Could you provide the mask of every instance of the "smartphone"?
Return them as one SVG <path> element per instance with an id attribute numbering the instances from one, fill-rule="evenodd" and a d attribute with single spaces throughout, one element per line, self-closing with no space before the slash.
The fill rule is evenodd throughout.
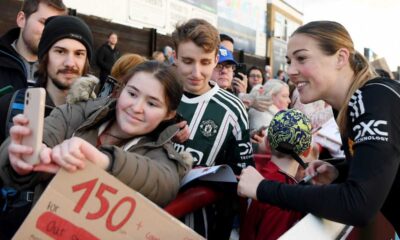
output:
<path id="1" fill-rule="evenodd" d="M 23 113 L 29 120 L 28 126 L 31 131 L 31 135 L 27 136 L 22 139 L 22 144 L 33 148 L 33 153 L 30 155 L 23 155 L 22 157 L 24 161 L 33 165 L 39 163 L 39 155 L 42 144 L 44 119 L 46 93 L 44 88 L 30 88 L 26 90 L 24 102 L 24 111 Z"/>
<path id="2" fill-rule="evenodd" d="M 268 126 L 262 126 L 259 128 L 251 131 L 250 135 L 252 136 L 257 135 L 261 135 L 264 130 L 268 129 Z"/>
<path id="3" fill-rule="evenodd" d="M 245 75 L 246 75 L 247 71 L 247 67 L 246 64 L 242 63 L 240 63 L 236 66 L 234 74 L 234 77 L 238 78 L 242 80 L 242 76 L 239 73 L 239 72 Z"/>
<path id="4" fill-rule="evenodd" d="M 109 75 L 107 78 L 98 95 L 98 98 L 107 97 L 111 96 L 114 91 L 120 87 L 120 85 L 117 80 L 113 77 Z"/>
<path id="5" fill-rule="evenodd" d="M 185 121 L 185 118 L 178 112 L 177 111 L 175 118 L 175 122 L 177 123 L 181 123 L 179 122 Z"/>

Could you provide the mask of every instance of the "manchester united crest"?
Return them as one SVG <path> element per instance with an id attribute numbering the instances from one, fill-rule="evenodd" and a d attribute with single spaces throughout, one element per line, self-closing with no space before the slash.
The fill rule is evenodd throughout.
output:
<path id="1" fill-rule="evenodd" d="M 201 122 L 200 127 L 201 133 L 206 137 L 211 137 L 215 135 L 217 133 L 218 127 L 213 120 L 205 120 Z"/>

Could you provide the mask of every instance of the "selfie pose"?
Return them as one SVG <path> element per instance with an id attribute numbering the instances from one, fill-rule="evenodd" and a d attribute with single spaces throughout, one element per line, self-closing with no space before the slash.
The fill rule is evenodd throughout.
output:
<path id="1" fill-rule="evenodd" d="M 182 84 L 173 67 L 151 61 L 140 64 L 126 75 L 123 81 L 125 87 L 121 89 L 118 99 L 105 98 L 57 107 L 45 120 L 43 138 L 43 146 L 40 156 L 40 163 L 36 165 L 29 164 L 22 160 L 22 155 L 32 154 L 32 147 L 21 145 L 21 139 L 30 134 L 31 129 L 27 128 L 27 118 L 21 114 L 14 117 L 14 125 L 10 131 L 10 136 L 0 148 L 0 176 L 5 186 L 9 186 L 20 191 L 32 191 L 34 202 L 38 199 L 55 172 L 60 168 L 73 172 L 85 168 L 86 161 L 90 161 L 107 171 L 128 186 L 137 191 L 160 206 L 164 206 L 176 197 L 181 179 L 191 166 L 191 158 L 177 153 L 174 149 L 170 140 L 179 129 L 175 123 L 175 115 L 183 90 Z"/>
<path id="2" fill-rule="evenodd" d="M 371 221 L 380 210 L 394 227 L 396 232 L 400 232 L 400 217 L 399 198 L 400 178 L 398 173 L 400 158 L 400 114 L 398 110 L 400 103 L 400 84 L 395 81 L 378 77 L 364 57 L 354 49 L 354 44 L 347 30 L 339 23 L 328 21 L 316 21 L 301 26 L 293 33 L 288 43 L 287 58 L 289 66 L 288 75 L 298 89 L 302 103 L 308 103 L 318 100 L 325 100 L 334 110 L 340 130 L 347 163 L 342 166 L 335 166 L 323 161 L 312 161 L 306 171 L 306 175 L 316 175 L 313 179 L 313 186 L 290 185 L 266 180 L 252 167 L 242 171 L 237 194 L 282 207 L 312 214 L 345 224 L 359 226 L 365 225 Z"/>

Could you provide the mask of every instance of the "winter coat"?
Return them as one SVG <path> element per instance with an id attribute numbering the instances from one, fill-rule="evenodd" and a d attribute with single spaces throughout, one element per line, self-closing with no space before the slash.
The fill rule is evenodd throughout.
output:
<path id="1" fill-rule="evenodd" d="M 277 239 L 294 225 L 298 221 L 304 216 L 301 212 L 278 207 L 270 204 L 260 202 L 253 199 L 247 211 L 240 233 L 240 239 L 253 240 L 272 240 Z M 265 179 L 290 184 L 297 184 L 297 181 L 292 177 L 280 169 L 276 164 L 269 160 L 265 167 L 260 172 Z"/>
<path id="2" fill-rule="evenodd" d="M 20 28 L 14 28 L 9 31 L 4 35 L 0 39 L 0 88 L 2 88 L 9 85 L 13 86 L 14 90 L 28 87 L 26 71 L 26 68 L 20 56 L 11 45 L 19 36 Z"/>
<path id="3" fill-rule="evenodd" d="M 129 146 L 126 150 L 119 147 L 111 145 L 101 145 L 97 148 L 110 158 L 110 166 L 106 170 L 125 184 L 143 195 L 160 206 L 164 206 L 174 199 L 179 189 L 181 179 L 190 168 L 191 163 L 186 163 L 181 155 L 175 151 L 170 140 L 179 129 L 176 125 L 170 125 L 159 132 L 154 132 L 141 138 L 137 144 L 130 146 L 129 143 L 124 146 Z M 65 140 L 74 136 L 81 138 L 96 146 L 100 125 L 110 120 L 115 119 L 115 107 L 116 101 L 108 98 L 91 100 L 77 104 L 68 105 L 63 105 L 54 109 L 50 115 L 45 120 L 43 142 L 49 147 L 53 147 Z M 8 138 L 0 149 L 0 177 L 3 181 L 5 186 L 10 186 L 19 189 L 35 189 L 34 201 L 38 198 L 45 188 L 53 175 L 45 173 L 33 173 L 26 176 L 20 176 L 15 173 L 9 163 L 7 147 L 9 140 Z"/>
<path id="4" fill-rule="evenodd" d="M 107 77 L 110 73 L 113 65 L 118 58 L 119 58 L 120 54 L 120 53 L 116 46 L 113 50 L 108 44 L 109 43 L 104 43 L 98 50 L 96 54 L 96 62 L 100 70 L 100 80 L 105 80 L 101 77 Z"/>

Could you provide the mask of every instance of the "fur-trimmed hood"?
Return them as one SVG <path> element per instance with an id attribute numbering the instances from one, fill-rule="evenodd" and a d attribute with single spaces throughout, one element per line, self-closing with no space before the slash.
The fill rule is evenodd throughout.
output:
<path id="1" fill-rule="evenodd" d="M 66 103 L 72 104 L 75 103 L 82 101 L 87 101 L 90 99 L 96 99 L 97 95 L 96 97 L 95 89 L 98 83 L 99 83 L 99 79 L 96 76 L 89 74 L 88 75 L 77 78 L 71 87 L 66 98 Z"/>

